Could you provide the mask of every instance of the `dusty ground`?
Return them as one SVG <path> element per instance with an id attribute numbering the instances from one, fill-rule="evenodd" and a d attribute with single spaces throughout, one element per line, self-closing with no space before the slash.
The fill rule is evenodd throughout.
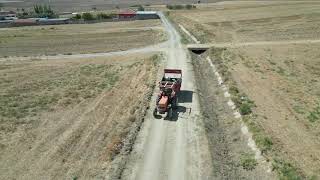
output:
<path id="1" fill-rule="evenodd" d="M 146 20 L 144 21 L 107 22 L 106 23 L 86 24 L 59 25 L 57 26 L 38 26 L 28 27 L 8 28 L 0 29 L 0 53 L 2 57 L 11 56 L 25 56 L 67 54 L 92 53 L 116 51 L 142 47 L 164 41 L 166 37 L 161 27 L 161 22 L 158 20 Z M 142 42 L 141 39 L 145 39 Z"/>
<path id="2" fill-rule="evenodd" d="M 132 54 L 128 56 L 121 56 L 80 59 L 70 59 L 18 61 L 5 61 L 0 63 L 0 116 L 0 179 L 71 179 L 80 178 L 84 179 L 101 178 L 106 176 L 112 160 L 124 145 L 124 139 L 129 136 L 133 125 L 138 127 L 137 123 L 141 123 L 148 100 L 147 96 L 152 87 L 157 70 L 156 66 L 158 59 L 154 54 Z"/>
<path id="3" fill-rule="evenodd" d="M 255 111 L 257 115 L 255 118 L 256 123 L 263 128 L 266 133 L 270 135 L 274 143 L 273 148 L 309 176 L 315 175 L 319 175 L 320 159 L 320 151 L 319 134 L 320 130 L 319 103 L 319 82 L 318 84 L 319 75 L 318 71 L 319 67 L 319 59 L 320 55 L 318 51 L 320 44 L 308 45 L 302 45 L 300 44 L 283 46 L 279 45 L 254 47 L 253 46 L 235 49 L 229 49 L 225 54 L 230 53 L 234 54 L 233 58 L 229 58 L 229 62 L 225 62 L 230 69 L 231 74 L 240 89 L 244 92 L 254 101 L 256 106 Z"/>
<path id="4" fill-rule="evenodd" d="M 319 2 L 282 2 L 245 2 L 237 3 L 233 2 L 219 3 L 191 11 L 180 11 L 170 12 L 171 17 L 177 24 L 181 24 L 202 42 L 216 44 L 222 48 L 212 49 L 211 58 L 221 63 L 221 69 L 227 81 L 232 78 L 241 93 L 245 93 L 254 103 L 253 114 L 246 120 L 253 132 L 268 139 L 262 147 L 264 155 L 272 160 L 274 169 L 279 172 L 280 177 L 291 178 L 319 176 L 320 168 L 319 120 L 320 116 L 318 84 L 319 46 L 317 42 L 310 43 L 309 40 L 319 40 L 319 14 L 320 6 Z"/>
<path id="5" fill-rule="evenodd" d="M 273 2 L 255 3 L 234 3 L 219 3 L 208 6 L 200 7 L 196 10 L 188 11 L 179 11 L 171 12 L 175 21 L 184 25 L 202 42 L 214 42 L 218 43 L 225 42 L 239 42 L 262 41 L 310 39 L 319 38 L 320 31 L 319 24 L 319 18 L 320 2 L 305 2 L 304 1 L 287 3 L 283 2 L 277 3 Z"/>

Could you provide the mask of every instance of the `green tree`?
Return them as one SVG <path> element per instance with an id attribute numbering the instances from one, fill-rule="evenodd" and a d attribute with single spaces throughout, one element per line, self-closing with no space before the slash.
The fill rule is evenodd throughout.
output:
<path id="1" fill-rule="evenodd" d="M 57 16 L 53 11 L 50 6 L 46 5 L 37 5 L 37 3 L 34 7 L 34 13 L 35 13 L 37 17 L 46 18 L 52 18 Z"/>
<path id="2" fill-rule="evenodd" d="M 138 6 L 138 11 L 144 11 L 145 10 L 143 6 L 141 5 Z"/>
<path id="3" fill-rule="evenodd" d="M 185 9 L 189 9 L 188 10 L 196 8 L 194 5 L 187 4 L 185 7 L 187 8 Z"/>
<path id="4" fill-rule="evenodd" d="M 0 5 L 0 10 L 1 10 L 3 6 L 4 8 L 4 6 L 1 2 Z"/>
<path id="5" fill-rule="evenodd" d="M 84 21 L 94 20 L 95 19 L 93 15 L 92 14 L 87 12 L 88 13 L 83 13 L 82 15 L 82 19 L 86 20 Z"/>
<path id="6" fill-rule="evenodd" d="M 76 14 L 77 15 L 73 18 L 80 20 L 78 19 L 81 19 L 81 15 L 80 14 Z"/>
<path id="7" fill-rule="evenodd" d="M 104 13 L 98 13 L 97 15 L 97 19 L 108 19 L 112 18 L 112 16 L 108 14 Z"/>

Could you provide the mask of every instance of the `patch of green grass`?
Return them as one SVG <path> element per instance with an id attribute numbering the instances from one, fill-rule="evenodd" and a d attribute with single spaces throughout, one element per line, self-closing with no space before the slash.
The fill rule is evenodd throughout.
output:
<path id="1" fill-rule="evenodd" d="M 239 107 L 239 110 L 241 115 L 247 115 L 252 113 L 252 110 L 251 109 L 252 105 L 247 102 L 242 103 Z"/>
<path id="2" fill-rule="evenodd" d="M 281 75 L 286 75 L 285 69 L 279 66 L 278 65 L 278 69 L 275 71 Z"/>
<path id="3" fill-rule="evenodd" d="M 296 106 L 293 106 L 293 110 L 299 114 L 305 114 L 303 107 L 298 105 L 294 105 Z"/>
<path id="4" fill-rule="evenodd" d="M 282 180 L 301 180 L 305 178 L 299 174 L 296 168 L 294 168 L 291 164 L 286 162 L 283 160 L 275 158 L 272 164 L 273 169 L 277 171 L 279 176 L 279 179 Z"/>
<path id="5" fill-rule="evenodd" d="M 235 95 L 240 93 L 239 89 L 234 85 L 232 85 L 229 87 L 229 91 L 230 93 Z"/>
<path id="6" fill-rule="evenodd" d="M 257 165 L 258 164 L 255 158 L 254 159 L 254 155 L 250 153 L 242 153 L 240 157 L 240 164 L 243 168 L 243 169 L 247 170 L 251 170 L 255 169 L 255 168 Z"/>
<path id="7" fill-rule="evenodd" d="M 243 121 L 245 122 L 248 127 L 250 132 L 253 133 L 253 138 L 255 141 L 257 145 L 263 154 L 268 152 L 272 150 L 273 144 L 272 139 L 262 132 L 261 127 L 255 122 L 256 120 L 255 116 L 250 116 L 246 115 L 248 116 L 243 116 Z"/>
<path id="8" fill-rule="evenodd" d="M 264 153 L 271 150 L 273 145 L 273 143 L 271 139 L 271 138 L 265 136 L 260 133 L 261 134 L 255 135 L 255 137 L 254 138 L 257 145 L 260 149 L 262 153 Z"/>
<path id="9" fill-rule="evenodd" d="M 319 120 L 320 118 L 320 104 L 317 104 L 319 105 L 312 110 L 314 111 L 309 112 L 309 115 L 307 117 L 308 120 L 313 123 Z"/>
<path id="10" fill-rule="evenodd" d="M 252 113 L 252 109 L 255 105 L 253 101 L 250 100 L 247 96 L 243 94 L 237 93 L 237 91 L 232 90 L 230 92 L 232 96 L 231 98 L 232 100 L 238 108 L 241 115 L 250 115 Z"/>

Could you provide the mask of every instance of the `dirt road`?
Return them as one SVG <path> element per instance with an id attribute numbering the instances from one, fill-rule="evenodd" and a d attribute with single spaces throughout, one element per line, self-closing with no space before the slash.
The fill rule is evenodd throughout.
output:
<path id="1" fill-rule="evenodd" d="M 157 52 L 164 51 L 164 49 L 167 45 L 168 42 L 165 42 L 157 44 L 140 48 L 136 48 L 123 51 L 118 51 L 101 53 L 97 53 L 77 54 L 67 55 L 61 54 L 49 56 L 36 56 L 16 57 L 12 57 L 0 58 L 0 62 L 2 61 L 6 61 L 10 60 L 15 61 L 32 60 L 36 59 L 37 60 L 50 60 L 69 59 L 76 59 L 89 58 L 102 57 L 117 56 L 121 56 L 131 54 L 142 53 Z"/>
<path id="2" fill-rule="evenodd" d="M 198 97 L 195 93 L 195 87 L 193 70 L 190 59 L 180 43 L 180 35 L 162 14 L 160 14 L 163 23 L 169 34 L 169 38 L 168 58 L 166 64 L 166 68 L 177 68 L 182 69 L 183 75 L 183 79 L 181 96 L 179 100 L 179 107 L 172 120 L 155 119 L 152 115 L 152 108 L 154 108 L 154 98 L 151 102 L 150 110 L 145 119 L 145 122 L 137 140 L 131 156 L 125 169 L 122 176 L 123 179 L 137 179 L 141 180 L 158 179 L 208 179 L 211 175 L 210 154 L 208 151 L 208 145 L 206 137 L 200 122 L 200 115 Z"/>
<path id="3" fill-rule="evenodd" d="M 234 47 L 251 46 L 268 45 L 279 45 L 296 44 L 315 44 L 320 42 L 320 40 L 318 39 L 310 40 L 312 39 L 307 39 L 303 40 L 291 40 L 273 41 L 266 41 L 248 42 L 241 42 L 223 43 L 214 43 L 206 44 L 207 46 L 221 48 L 226 47 L 230 48 Z"/>

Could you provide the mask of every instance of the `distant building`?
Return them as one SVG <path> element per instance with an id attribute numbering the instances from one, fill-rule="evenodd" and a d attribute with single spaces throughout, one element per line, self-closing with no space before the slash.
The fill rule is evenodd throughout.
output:
<path id="1" fill-rule="evenodd" d="M 13 11 L 0 11 L 0 20 L 12 20 L 17 19 L 16 13 Z"/>
<path id="2" fill-rule="evenodd" d="M 38 24 L 43 25 L 54 25 L 65 24 L 69 24 L 70 22 L 70 18 L 57 18 L 53 19 L 40 19 L 38 20 Z"/>
<path id="3" fill-rule="evenodd" d="M 37 23 L 35 19 L 17 19 L 13 21 L 13 26 L 30 26 L 37 25 Z"/>
<path id="4" fill-rule="evenodd" d="M 121 19 L 134 19 L 136 16 L 136 12 L 130 9 L 125 9 L 127 10 L 120 11 L 118 14 L 118 18 Z"/>
<path id="5" fill-rule="evenodd" d="M 156 11 L 137 11 L 136 14 L 136 18 L 140 20 L 151 19 L 159 19 L 159 17 Z"/>

